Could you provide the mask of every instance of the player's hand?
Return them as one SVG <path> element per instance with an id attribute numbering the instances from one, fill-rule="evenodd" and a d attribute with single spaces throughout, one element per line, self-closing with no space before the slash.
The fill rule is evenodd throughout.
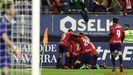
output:
<path id="1" fill-rule="evenodd" d="M 108 8 L 105 10 L 108 11 L 110 9 Z"/>
<path id="2" fill-rule="evenodd" d="M 16 49 L 16 54 L 18 58 L 22 58 L 22 51 L 18 49 Z"/>
<path id="3" fill-rule="evenodd" d="M 15 52 L 18 58 L 21 58 L 22 56 L 22 51 L 20 50 L 14 45 L 15 46 L 12 46 L 13 51 Z"/>
<path id="4" fill-rule="evenodd" d="M 68 5 L 69 4 L 65 2 L 64 5 Z"/>

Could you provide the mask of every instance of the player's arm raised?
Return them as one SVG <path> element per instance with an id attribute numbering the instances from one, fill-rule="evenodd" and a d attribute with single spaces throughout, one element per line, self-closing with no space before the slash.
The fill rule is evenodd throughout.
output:
<path id="1" fill-rule="evenodd" d="M 2 38 L 5 42 L 12 50 L 16 52 L 17 56 L 17 57 L 21 58 L 22 54 L 21 50 L 18 49 L 11 41 L 8 37 L 9 36 L 5 33 L 3 33 L 2 36 Z"/>

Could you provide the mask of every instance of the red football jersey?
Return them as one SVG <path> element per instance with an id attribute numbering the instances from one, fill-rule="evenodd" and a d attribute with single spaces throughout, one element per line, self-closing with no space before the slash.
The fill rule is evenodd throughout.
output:
<path id="1" fill-rule="evenodd" d="M 68 41 L 71 35 L 75 35 L 74 34 L 73 32 L 66 32 L 65 34 L 64 32 L 60 40 L 60 44 L 67 46 L 68 46 Z"/>
<path id="2" fill-rule="evenodd" d="M 118 24 L 113 24 L 110 28 L 110 41 L 109 39 L 110 44 L 118 44 L 122 43 L 122 40 L 125 36 L 124 28 L 120 25 Z"/>
<path id="3" fill-rule="evenodd" d="M 86 36 L 79 38 L 78 41 L 80 43 L 82 51 L 82 54 L 87 53 L 88 53 L 88 52 L 92 54 L 96 54 L 97 52 L 96 53 L 96 48 L 94 46 L 91 42 L 89 38 Z"/>
<path id="4" fill-rule="evenodd" d="M 67 48 L 68 46 L 68 50 L 71 54 L 72 52 L 72 44 L 68 44 Z"/>
<path id="5" fill-rule="evenodd" d="M 79 43 L 75 41 L 71 41 L 72 50 L 72 54 L 75 56 L 82 54 L 81 53 L 81 47 Z"/>
<path id="6" fill-rule="evenodd" d="M 67 46 L 68 46 L 69 42 L 70 42 L 70 38 L 71 36 L 75 38 L 76 36 L 76 38 L 81 37 L 82 37 L 82 35 L 76 34 L 75 34 L 72 32 L 66 32 L 65 34 L 64 32 L 60 40 L 60 44 Z"/>

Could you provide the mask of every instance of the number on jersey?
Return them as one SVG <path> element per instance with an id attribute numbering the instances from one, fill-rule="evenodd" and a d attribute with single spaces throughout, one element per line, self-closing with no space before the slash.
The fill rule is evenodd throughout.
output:
<path id="1" fill-rule="evenodd" d="M 116 31 L 117 37 L 118 39 L 121 35 L 121 31 L 119 30 Z"/>
<path id="2" fill-rule="evenodd" d="M 87 46 L 90 42 L 90 41 L 88 37 L 84 37 L 86 38 L 83 38 L 84 46 Z"/>

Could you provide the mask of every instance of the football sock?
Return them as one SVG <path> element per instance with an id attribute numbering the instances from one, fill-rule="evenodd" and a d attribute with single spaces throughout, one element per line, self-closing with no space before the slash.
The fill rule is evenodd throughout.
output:
<path id="1" fill-rule="evenodd" d="M 93 60 L 92 65 L 92 66 L 96 66 L 98 56 L 96 54 L 95 56 L 94 54 L 92 62 Z"/>
<path id="2" fill-rule="evenodd" d="M 115 67 L 115 60 L 114 55 L 111 55 L 111 58 L 114 69 Z"/>
<path id="3" fill-rule="evenodd" d="M 70 57 L 66 57 L 65 60 L 65 66 L 71 67 L 70 66 Z"/>
<path id="4" fill-rule="evenodd" d="M 122 60 L 123 62 L 122 56 L 123 55 L 119 55 L 119 58 L 120 64 L 124 64 L 123 63 Z"/>
<path id="5" fill-rule="evenodd" d="M 57 61 L 57 65 L 59 65 L 60 64 L 61 58 L 58 58 Z"/>

